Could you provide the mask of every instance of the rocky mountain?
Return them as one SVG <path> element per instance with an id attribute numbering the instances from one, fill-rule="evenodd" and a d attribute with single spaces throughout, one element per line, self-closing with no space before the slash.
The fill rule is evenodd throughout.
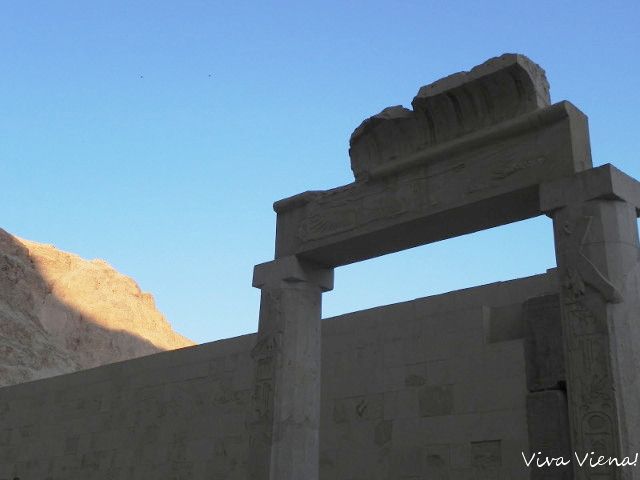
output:
<path id="1" fill-rule="evenodd" d="M 192 341 L 175 332 L 156 307 L 152 295 L 142 292 L 134 280 L 119 273 L 102 260 L 85 260 L 76 255 L 61 251 L 53 246 L 20 239 L 0 229 L 0 386 L 13 384 L 75 371 L 158 352 L 193 345 Z"/>

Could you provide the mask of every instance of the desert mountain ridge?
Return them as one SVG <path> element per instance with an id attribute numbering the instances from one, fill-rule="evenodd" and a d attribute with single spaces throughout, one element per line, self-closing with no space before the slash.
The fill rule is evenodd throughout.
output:
<path id="1" fill-rule="evenodd" d="M 158 309 L 151 294 L 143 292 L 133 279 L 121 274 L 103 260 L 87 260 L 49 245 L 21 239 L 0 229 L 0 386 L 4 386 L 71 372 L 163 351 L 194 345 L 192 341 L 176 332 Z"/>

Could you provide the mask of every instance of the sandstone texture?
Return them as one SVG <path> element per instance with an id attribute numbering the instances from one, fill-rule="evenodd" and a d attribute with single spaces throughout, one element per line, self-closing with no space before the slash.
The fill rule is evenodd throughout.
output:
<path id="1" fill-rule="evenodd" d="M 156 307 L 152 295 L 142 292 L 134 280 L 119 273 L 102 260 L 85 260 L 76 255 L 61 251 L 52 246 L 20 239 L 0 229 L 0 386 L 9 385 L 71 372 L 167 350 L 194 345 L 192 341 L 175 332 Z"/>

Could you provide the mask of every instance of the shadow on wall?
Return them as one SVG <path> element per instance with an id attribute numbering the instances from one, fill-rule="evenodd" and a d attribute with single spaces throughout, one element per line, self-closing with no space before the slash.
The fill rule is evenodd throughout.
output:
<path id="1" fill-rule="evenodd" d="M 0 386 L 4 386 L 76 371 L 172 349 L 193 345 L 191 341 L 175 332 L 157 309 L 152 296 L 143 292 L 133 280 L 117 272 L 105 262 L 100 260 L 86 261 L 77 256 L 60 251 L 51 246 L 21 240 L 0 229 Z"/>

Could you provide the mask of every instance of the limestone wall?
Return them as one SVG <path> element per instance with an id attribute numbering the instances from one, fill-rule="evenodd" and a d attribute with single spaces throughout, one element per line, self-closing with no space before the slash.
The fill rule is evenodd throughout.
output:
<path id="1" fill-rule="evenodd" d="M 509 478 L 529 479 L 520 452 L 528 450 L 522 302 L 531 297 L 556 292 L 551 276 L 540 276 L 484 286 L 340 316 L 323 321 L 323 375 L 321 440 L 321 479 L 332 480 Z M 254 334 L 164 353 L 50 379 L 0 389 L 0 479 L 221 479 L 246 479 L 246 461 L 249 445 L 246 424 L 254 372 L 250 352 L 255 342 Z"/>
<path id="2" fill-rule="evenodd" d="M 0 389 L 0 479 L 40 480 L 139 479 L 243 479 L 248 440 L 245 431 L 245 413 L 249 404 L 253 371 L 248 353 L 253 343 L 253 335 L 158 354 L 71 374 Z"/>
<path id="3" fill-rule="evenodd" d="M 325 480 L 430 479 L 529 479 L 529 471 L 524 468 L 521 452 L 529 449 L 526 409 L 527 387 L 525 369 L 523 300 L 555 291 L 550 277 L 542 275 L 514 281 L 489 285 L 350 314 L 325 321 L 323 328 L 323 385 L 321 439 L 321 478 Z"/>

